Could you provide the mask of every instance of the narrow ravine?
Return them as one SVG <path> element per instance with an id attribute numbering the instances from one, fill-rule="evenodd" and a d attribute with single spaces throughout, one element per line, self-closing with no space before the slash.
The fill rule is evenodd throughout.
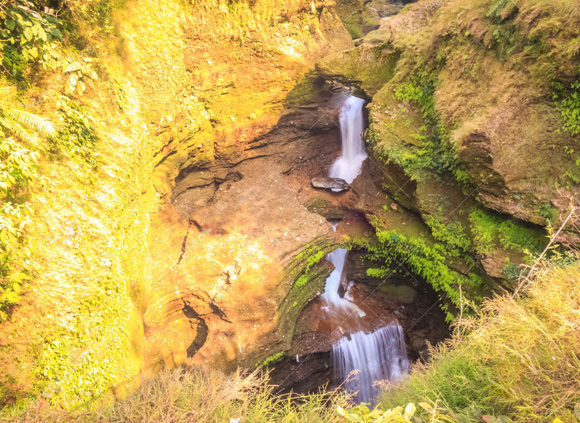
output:
<path id="1" fill-rule="evenodd" d="M 340 248 L 326 255 L 326 259 L 336 267 L 326 281 L 325 290 L 321 297 L 325 304 L 322 308 L 324 314 L 344 336 L 332 345 L 332 358 L 335 382 L 343 385 L 347 391 L 356 395 L 356 399 L 361 402 L 372 402 L 376 394 L 375 382 L 382 380 L 394 380 L 407 375 L 409 366 L 402 327 L 395 322 L 377 329 L 369 328 L 362 319 L 366 315 L 349 294 L 354 282 L 347 280 L 345 265 L 348 257 L 348 250 Z M 340 110 L 340 123 L 342 147 L 342 154 L 331 167 L 329 177 L 342 179 L 350 184 L 360 174 L 363 162 L 367 157 L 362 136 L 364 125 L 363 111 L 364 100 L 350 95 Z"/>

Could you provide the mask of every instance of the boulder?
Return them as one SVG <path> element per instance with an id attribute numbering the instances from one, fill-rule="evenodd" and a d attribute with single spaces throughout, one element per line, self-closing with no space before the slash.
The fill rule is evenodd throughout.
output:
<path id="1" fill-rule="evenodd" d="M 350 189 L 350 186 L 345 180 L 338 178 L 322 177 L 312 178 L 312 187 L 320 189 L 329 189 L 335 192 L 345 191 Z"/>

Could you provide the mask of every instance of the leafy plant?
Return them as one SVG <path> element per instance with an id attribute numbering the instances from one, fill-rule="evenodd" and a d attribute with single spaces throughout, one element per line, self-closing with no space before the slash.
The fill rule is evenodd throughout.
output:
<path id="1" fill-rule="evenodd" d="M 412 421 L 416 411 L 416 407 L 413 403 L 409 403 L 405 408 L 401 407 L 398 407 L 384 411 L 381 410 L 377 407 L 371 410 L 366 402 L 350 409 L 344 409 L 339 405 L 336 412 L 350 422 L 361 423 L 402 423 Z"/>
<path id="2" fill-rule="evenodd" d="M 306 265 L 300 277 L 296 280 L 295 285 L 299 287 L 303 286 L 307 283 L 311 276 L 311 271 L 313 267 L 321 261 L 325 254 L 324 251 L 316 246 L 313 246 L 306 249 L 297 255 L 296 259 L 306 259 Z"/>
<path id="3" fill-rule="evenodd" d="M 24 111 L 7 109 L 3 101 L 0 101 L 0 323 L 8 317 L 7 313 L 11 306 L 19 302 L 22 284 L 28 277 L 30 270 L 27 264 L 28 260 L 21 260 L 29 255 L 28 247 L 24 246 L 20 251 L 21 259 L 19 264 L 15 263 L 16 251 L 22 242 L 25 226 L 30 222 L 29 217 L 30 210 L 27 202 L 22 198 L 27 186 L 37 178 L 38 174 L 39 144 L 39 135 L 52 136 L 55 132 L 52 123 L 48 120 Z M 4 95 L 9 93 L 6 88 L 1 91 Z"/>
<path id="4" fill-rule="evenodd" d="M 471 231 L 475 241 L 474 247 L 477 252 L 481 254 L 490 254 L 499 246 L 530 255 L 537 252 L 543 244 L 543 240 L 539 235 L 538 231 L 519 225 L 510 220 L 501 218 L 500 216 L 488 213 L 483 210 L 479 209 L 471 212 L 469 218 L 471 225 Z"/>
<path id="5" fill-rule="evenodd" d="M 468 252 L 471 246 L 471 241 L 466 235 L 462 224 L 458 221 L 445 224 L 441 218 L 429 216 L 424 220 L 431 229 L 434 239 L 445 244 L 450 255 L 457 257 L 462 253 Z"/>
<path id="6" fill-rule="evenodd" d="M 438 174 L 451 173 L 460 183 L 469 181 L 465 172 L 461 169 L 457 155 L 456 148 L 450 143 L 446 127 L 437 113 L 434 96 L 437 81 L 435 74 L 431 73 L 418 72 L 412 76 L 405 82 L 398 85 L 395 89 L 395 99 L 416 104 L 420 108 L 426 125 L 419 129 L 421 133 L 415 134 L 414 138 L 420 141 L 420 145 L 414 145 L 402 150 L 395 148 L 389 148 L 387 159 L 398 164 L 407 170 L 413 179 L 420 179 L 419 173 L 420 169 L 430 169 Z"/>
<path id="7" fill-rule="evenodd" d="M 0 37 L 3 41 L 3 54 L 2 63 L 11 76 L 20 80 L 23 76 L 23 70 L 26 64 L 37 62 L 47 69 L 56 69 L 59 65 L 60 55 L 58 51 L 56 42 L 62 40 L 62 34 L 59 28 L 60 23 L 51 10 L 40 10 L 32 2 L 21 0 L 9 5 L 0 5 Z"/>
<path id="8" fill-rule="evenodd" d="M 266 358 L 262 363 L 258 363 L 258 366 L 265 367 L 269 365 L 278 361 L 286 355 L 286 352 L 279 352 L 274 354 L 273 354 Z"/>
<path id="9" fill-rule="evenodd" d="M 53 151 L 60 151 L 72 158 L 87 164 L 90 168 L 94 168 L 97 163 L 97 158 L 94 151 L 98 138 L 93 128 L 95 122 L 90 113 L 78 104 L 66 97 L 63 97 L 60 103 L 60 108 L 63 118 L 62 126 L 56 135 L 52 138 L 51 143 Z"/>
<path id="10" fill-rule="evenodd" d="M 562 84 L 557 83 L 553 85 L 555 89 L 553 96 L 557 108 L 564 122 L 564 129 L 574 135 L 580 134 L 580 81 L 574 81 L 567 90 Z"/>

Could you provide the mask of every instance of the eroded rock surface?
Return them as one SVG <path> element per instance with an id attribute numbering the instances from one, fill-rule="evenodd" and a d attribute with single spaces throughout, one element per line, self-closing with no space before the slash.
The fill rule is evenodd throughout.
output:
<path id="1" fill-rule="evenodd" d="M 346 190 L 350 189 L 350 185 L 344 180 L 339 178 L 318 177 L 312 179 L 312 187 L 319 189 L 327 189 L 336 192 L 346 191 Z"/>

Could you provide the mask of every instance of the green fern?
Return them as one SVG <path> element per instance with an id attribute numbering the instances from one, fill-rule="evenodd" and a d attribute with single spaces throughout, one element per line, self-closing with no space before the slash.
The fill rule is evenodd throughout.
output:
<path id="1" fill-rule="evenodd" d="M 30 133 L 17 122 L 11 119 L 5 118 L 0 116 L 0 128 L 2 128 L 5 133 L 14 135 L 26 143 L 26 144 L 36 146 L 38 143 L 38 137 L 35 135 Z"/>
<path id="2" fill-rule="evenodd" d="M 500 16 L 501 14 L 508 4 L 513 2 L 513 0 L 495 0 L 485 16 L 495 18 Z"/>
<path id="3" fill-rule="evenodd" d="M 8 112 L 8 117 L 14 121 L 18 123 L 34 130 L 38 133 L 44 135 L 48 137 L 53 137 L 56 133 L 55 127 L 51 121 L 45 118 L 40 117 L 28 112 L 23 111 L 19 110 L 12 110 Z"/>

